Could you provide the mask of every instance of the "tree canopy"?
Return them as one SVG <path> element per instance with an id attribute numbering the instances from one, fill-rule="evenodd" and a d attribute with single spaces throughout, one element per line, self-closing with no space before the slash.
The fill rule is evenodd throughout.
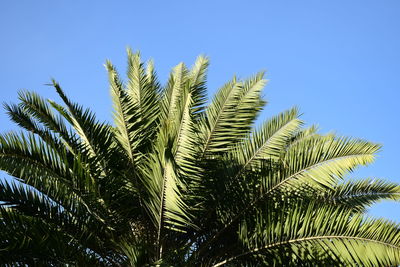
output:
<path id="1" fill-rule="evenodd" d="M 256 120 L 267 102 L 261 96 L 266 82 L 263 71 L 247 79 L 233 78 L 221 87 L 208 102 L 206 83 L 208 58 L 200 55 L 190 69 L 183 62 L 174 67 L 165 86 L 159 83 L 152 61 L 143 62 L 139 53 L 128 50 L 128 68 L 125 82 L 110 61 L 106 62 L 113 105 L 113 123 L 100 122 L 92 111 L 71 100 L 56 81 L 52 83 L 62 102 L 52 101 L 30 91 L 19 91 L 19 103 L 4 105 L 11 120 L 24 129 L 0 135 L 0 168 L 13 178 L 0 180 L 0 261 L 7 266 L 43 265 L 54 266 L 281 266 L 395 266 L 400 265 L 400 226 L 385 219 L 368 217 L 365 212 L 370 205 L 384 199 L 399 200 L 400 185 L 377 178 L 357 179 L 348 178 L 355 168 L 372 163 L 381 145 L 360 139 L 320 133 L 316 126 L 305 127 L 297 108 L 291 108 L 255 127 Z"/>

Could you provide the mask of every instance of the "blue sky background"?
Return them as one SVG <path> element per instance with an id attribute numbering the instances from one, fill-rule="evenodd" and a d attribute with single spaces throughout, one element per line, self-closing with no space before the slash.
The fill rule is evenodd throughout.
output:
<path id="1" fill-rule="evenodd" d="M 335 131 L 343 135 L 358 137 L 381 143 L 384 147 L 375 164 L 354 173 L 353 177 L 381 177 L 400 183 L 399 166 L 399 145 L 400 33 L 400 1 L 392 0 L 280 1 L 151 1 L 33 1 L 29 0 L 0 1 L 0 102 L 17 102 L 17 90 L 24 88 L 32 90 L 50 98 L 56 98 L 50 87 L 44 86 L 53 77 L 62 85 L 71 98 L 94 109 L 101 120 L 111 120 L 111 106 L 104 63 L 107 58 L 114 62 L 121 72 L 125 72 L 126 46 L 141 50 L 144 59 L 154 58 L 161 81 L 165 81 L 171 68 L 182 60 L 190 66 L 198 54 L 207 54 L 211 60 L 208 83 L 210 94 L 235 74 L 245 77 L 265 68 L 270 82 L 264 91 L 269 103 L 261 118 L 266 118 L 295 105 L 299 107 L 304 114 L 302 118 L 309 124 L 318 123 L 322 132 Z M 400 222 L 400 203 L 381 203 L 370 210 L 373 215 L 384 216 Z M 14 129 L 3 110 L 0 114 L 0 132 Z"/>

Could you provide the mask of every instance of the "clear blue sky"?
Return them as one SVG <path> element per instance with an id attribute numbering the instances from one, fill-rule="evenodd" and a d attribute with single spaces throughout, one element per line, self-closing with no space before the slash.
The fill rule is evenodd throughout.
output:
<path id="1" fill-rule="evenodd" d="M 244 77 L 263 69 L 267 70 L 269 82 L 264 94 L 270 103 L 263 114 L 264 119 L 296 104 L 302 111 L 304 120 L 310 124 L 317 123 L 323 132 L 334 131 L 343 135 L 359 137 L 384 144 L 384 148 L 374 165 L 358 170 L 353 177 L 381 177 L 400 183 L 400 175 L 398 170 L 400 145 L 399 139 L 400 123 L 399 119 L 400 59 L 400 1 L 395 0 L 277 1 L 151 1 L 49 1 L 18 0 L 0 2 L 0 102 L 16 102 L 18 90 L 22 88 L 31 89 L 51 98 L 56 97 L 50 87 L 43 86 L 53 77 L 58 80 L 70 96 L 82 104 L 92 107 L 102 120 L 110 120 L 111 106 L 104 63 L 106 59 L 113 60 L 121 72 L 125 72 L 125 47 L 140 49 L 145 59 L 154 58 L 162 82 L 166 80 L 169 69 L 182 60 L 190 66 L 198 54 L 205 54 L 210 57 L 209 86 L 211 93 L 235 74 Z M 400 203 L 382 203 L 370 210 L 373 215 L 384 216 L 400 222 Z M 4 112 L 0 112 L 1 133 L 14 128 Z"/>

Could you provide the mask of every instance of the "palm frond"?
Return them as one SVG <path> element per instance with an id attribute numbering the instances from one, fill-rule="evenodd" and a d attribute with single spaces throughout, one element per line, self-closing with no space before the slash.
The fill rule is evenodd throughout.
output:
<path id="1" fill-rule="evenodd" d="M 68 182 L 66 170 L 63 160 L 60 160 L 60 156 L 57 151 L 56 151 L 41 140 L 38 140 L 32 133 L 24 134 L 23 133 L 17 134 L 12 132 L 0 136 L 0 163 L 2 170 L 6 171 L 11 175 L 23 179 L 27 179 L 29 176 L 42 175 L 58 176 L 61 180 L 65 180 Z"/>
<path id="2" fill-rule="evenodd" d="M 298 130 L 302 123 L 302 122 L 299 118 L 299 114 L 297 108 L 293 108 L 269 120 L 262 126 L 260 130 L 254 132 L 248 135 L 241 144 L 237 146 L 233 152 L 233 157 L 242 167 L 236 176 L 240 175 L 246 168 L 252 168 L 254 169 L 259 168 L 259 162 L 263 160 L 269 160 L 271 159 L 278 160 L 281 155 L 283 150 L 294 133 Z"/>
<path id="3" fill-rule="evenodd" d="M 116 127 L 115 135 L 117 140 L 124 150 L 129 158 L 131 163 L 134 164 L 137 160 L 135 145 L 131 143 L 131 138 L 130 133 L 131 127 L 132 113 L 129 106 L 126 93 L 123 87 L 123 83 L 120 79 L 117 72 L 112 64 L 109 61 L 105 64 L 108 71 L 111 95 L 113 103 L 114 110 L 113 114 L 115 127 Z"/>
<path id="4" fill-rule="evenodd" d="M 177 228 L 185 226 L 188 222 L 188 216 L 185 212 L 186 210 L 186 206 L 182 200 L 182 196 L 180 194 L 179 183 L 173 158 L 169 151 L 164 151 L 160 149 L 157 155 L 152 156 L 149 160 L 147 168 L 144 172 L 143 183 L 146 187 L 149 193 L 148 206 L 157 228 L 162 228 L 165 221 L 173 226 L 175 225 Z"/>
<path id="5" fill-rule="evenodd" d="M 400 238 L 400 226 L 385 220 L 366 218 L 360 215 L 354 215 L 351 210 L 344 209 L 340 207 L 328 206 L 312 203 L 305 206 L 301 203 L 297 203 L 297 205 L 280 209 L 266 210 L 261 217 L 259 215 L 254 228 L 248 223 L 243 223 L 240 232 L 240 238 L 248 250 L 213 266 L 220 266 L 229 262 L 238 262 L 245 257 L 256 255 L 273 256 L 273 262 L 279 265 L 279 260 L 296 262 L 313 262 L 317 265 L 321 253 L 316 254 L 309 250 L 313 248 L 325 252 L 323 256 L 332 258 L 337 262 L 350 265 L 375 266 L 392 266 L 400 264 L 400 248 L 399 244 Z M 287 252 L 292 257 L 287 257 Z"/>
<path id="6" fill-rule="evenodd" d="M 321 193 L 314 194 L 314 197 L 316 197 L 322 201 L 332 205 L 343 205 L 361 212 L 373 204 L 383 200 L 400 200 L 400 187 L 397 183 L 375 178 L 368 178 L 370 179 L 352 180 L 335 185 L 333 188 Z"/>
<path id="7" fill-rule="evenodd" d="M 207 153 L 227 151 L 228 147 L 227 146 L 231 143 L 232 139 L 236 139 L 237 135 L 237 129 L 243 127 L 243 122 L 239 121 L 235 121 L 235 117 L 236 105 L 241 91 L 242 85 L 235 78 L 229 82 L 219 89 L 219 90 L 206 110 L 206 117 L 203 121 L 203 125 L 201 127 L 203 142 L 203 146 L 202 151 L 205 156 Z"/>
<path id="8" fill-rule="evenodd" d="M 57 82 L 53 80 L 53 85 L 59 95 L 64 102 L 67 107 L 68 114 L 62 113 L 71 124 L 80 138 L 81 143 L 88 154 L 92 157 L 97 157 L 100 162 L 102 155 L 100 154 L 104 151 L 100 148 L 108 145 L 109 148 L 111 145 L 111 139 L 109 126 L 101 123 L 97 122 L 95 116 L 89 109 L 85 109 L 77 104 L 72 102 L 66 95 Z M 105 166 L 101 166 L 103 164 L 99 163 L 102 169 L 102 171 L 105 171 Z"/>
<path id="9" fill-rule="evenodd" d="M 186 94 L 189 93 L 188 82 L 188 71 L 186 67 L 183 63 L 181 63 L 174 67 L 170 76 L 167 84 L 164 89 L 162 93 L 162 120 L 172 120 L 177 112 L 179 112 L 179 104 L 181 99 L 185 99 Z"/>
<path id="10" fill-rule="evenodd" d="M 263 90 L 267 83 L 267 81 L 264 77 L 266 72 L 259 72 L 253 76 L 243 81 L 243 87 L 237 106 L 236 118 L 241 120 L 248 126 L 242 128 L 243 135 L 248 133 L 260 112 L 266 104 L 267 102 L 262 98 L 261 94 Z"/>
<path id="11" fill-rule="evenodd" d="M 39 191 L 20 183 L 9 183 L 6 181 L 0 181 L 0 200 L 2 203 L 0 206 L 5 206 L 27 216 L 39 217 L 45 222 L 57 225 L 65 231 L 73 236 L 78 232 L 80 240 L 90 244 L 95 244 L 99 242 L 92 239 L 97 238 L 93 231 L 89 226 L 96 226 L 97 231 L 103 231 L 108 228 L 104 224 L 104 220 L 97 220 L 86 206 L 82 205 L 82 200 L 70 191 L 65 191 L 66 187 L 60 186 L 48 188 L 47 192 Z M 98 226 L 103 225 L 103 227 Z"/>
<path id="12" fill-rule="evenodd" d="M 207 69 L 209 65 L 209 59 L 204 56 L 199 56 L 190 70 L 188 74 L 189 78 L 191 98 L 192 98 L 194 104 L 192 108 L 192 113 L 197 116 L 204 111 L 207 98 L 206 93 L 206 89 Z"/>
<path id="13" fill-rule="evenodd" d="M 48 132 L 52 132 L 61 138 L 61 141 L 71 153 L 76 153 L 78 150 L 77 137 L 66 126 L 62 116 L 57 116 L 52 110 L 47 101 L 35 93 L 26 91 L 20 91 L 19 96 L 20 104 L 12 110 L 9 109 L 9 114 L 16 119 L 21 126 L 26 125 L 26 129 L 39 135 L 47 141 L 51 141 L 49 134 L 40 129 L 40 123 L 46 128 Z M 39 123 L 35 122 L 33 118 L 37 120 Z M 30 116 L 30 118 L 26 117 Z"/>
<path id="14" fill-rule="evenodd" d="M 318 127 L 317 125 L 313 125 L 309 127 L 304 129 L 301 129 L 293 135 L 288 145 L 288 147 L 287 149 L 292 146 L 304 139 L 314 137 L 312 136 L 318 135 Z"/>
<path id="15" fill-rule="evenodd" d="M 324 188 L 329 188 L 336 184 L 338 180 L 342 179 L 344 175 L 352 171 L 357 167 L 362 165 L 366 165 L 374 161 L 375 155 L 379 150 L 381 146 L 373 143 L 358 139 L 342 138 L 333 137 L 331 134 L 326 136 L 317 136 L 299 141 L 286 152 L 282 160 L 285 167 L 284 172 L 279 174 L 276 178 L 275 184 L 270 187 L 269 192 L 285 186 L 295 186 L 300 183 L 307 183 Z"/>
<path id="16" fill-rule="evenodd" d="M 128 96 L 127 101 L 129 108 L 126 112 L 126 116 L 131 116 L 132 121 L 132 125 L 129 125 L 130 129 L 130 136 L 131 140 L 138 139 L 138 149 L 144 153 L 143 149 L 148 149 L 148 146 L 155 136 L 156 132 L 155 131 L 158 126 L 159 114 L 159 95 L 160 87 L 154 70 L 152 61 L 148 63 L 147 70 L 142 62 L 140 52 L 134 53 L 128 48 L 128 69 L 127 74 L 128 80 L 125 91 Z"/>
<path id="17" fill-rule="evenodd" d="M 261 97 L 261 93 L 267 81 L 263 79 L 265 73 L 261 72 L 253 77 L 243 82 L 236 79 L 236 77 L 231 81 L 221 87 L 206 110 L 206 115 L 200 127 L 202 132 L 204 145 L 203 150 L 203 154 L 225 152 L 235 144 L 241 141 L 249 131 L 259 112 L 266 103 Z"/>
<path id="18" fill-rule="evenodd" d="M 188 94 L 185 101 L 182 114 L 180 121 L 177 121 L 176 124 L 178 127 L 176 137 L 175 145 L 173 148 L 173 154 L 176 162 L 178 166 L 183 172 L 183 176 L 199 176 L 198 172 L 201 172 L 201 168 L 198 166 L 196 157 L 198 154 L 197 146 L 196 145 L 199 140 L 197 139 L 195 125 L 193 119 L 192 98 L 191 94 Z M 178 115 L 176 119 L 179 119 Z"/>
<path id="19" fill-rule="evenodd" d="M 9 264 L 9 266 L 26 266 L 26 264 L 35 265 L 41 264 L 44 265 L 51 265 L 89 263 L 101 266 L 106 265 L 99 255 L 91 250 L 81 246 L 64 233 L 56 228 L 35 217 L 26 216 L 9 208 L 0 207 L 0 223 L 2 231 L 0 233 L 1 238 L 0 247 L 0 259 L 3 264 Z"/>

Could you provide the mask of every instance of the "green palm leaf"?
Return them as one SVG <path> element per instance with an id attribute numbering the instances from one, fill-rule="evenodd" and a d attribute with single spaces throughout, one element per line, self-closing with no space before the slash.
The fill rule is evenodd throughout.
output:
<path id="1" fill-rule="evenodd" d="M 281 155 L 282 151 L 287 144 L 291 136 L 298 130 L 302 123 L 299 119 L 298 109 L 293 108 L 269 120 L 263 125 L 261 129 L 253 133 L 249 134 L 243 143 L 236 147 L 234 154 L 234 158 L 238 161 L 242 168 L 237 175 L 239 175 L 245 168 L 255 168 L 259 167 L 259 161 L 272 159 L 277 160 Z"/>
<path id="2" fill-rule="evenodd" d="M 400 200 L 400 188 L 398 184 L 380 179 L 363 179 L 361 180 L 353 180 L 341 183 L 333 187 L 333 189 L 328 189 L 326 192 L 320 193 L 320 200 L 335 205 L 341 204 L 352 208 L 358 211 L 364 211 L 368 207 L 377 202 L 384 200 Z"/>
<path id="3" fill-rule="evenodd" d="M 325 187 L 331 187 L 336 183 L 337 179 L 352 171 L 357 167 L 361 165 L 366 165 L 373 162 L 375 157 L 375 153 L 379 151 L 380 145 L 361 140 L 344 138 L 336 138 L 330 135 L 326 136 L 316 136 L 313 138 L 305 139 L 297 143 L 288 150 L 283 158 L 283 164 L 285 164 L 286 168 L 282 176 L 277 179 L 277 183 L 269 190 L 271 191 L 287 185 L 291 186 L 295 186 L 299 183 L 304 182 L 310 183 L 316 186 Z"/>
<path id="4" fill-rule="evenodd" d="M 244 258 L 258 254 L 268 256 L 274 254 L 278 264 L 287 260 L 298 263 L 313 260 L 318 264 L 322 253 L 316 254 L 311 251 L 307 252 L 308 258 L 304 259 L 302 253 L 312 248 L 316 248 L 324 252 L 324 257 L 331 257 L 340 263 L 351 265 L 374 266 L 389 266 L 398 265 L 400 261 L 399 251 L 400 231 L 399 225 L 380 219 L 369 219 L 359 215 L 354 215 L 351 210 L 333 206 L 322 206 L 316 203 L 311 203 L 305 206 L 299 203 L 293 207 L 287 207 L 280 210 L 275 209 L 271 212 L 266 211 L 253 228 L 246 222 L 241 227 L 241 238 L 248 250 L 242 253 L 214 265 L 219 266 L 230 262 L 239 261 Z M 289 259 L 285 256 L 286 252 L 293 256 Z M 282 211 L 287 214 L 282 216 Z"/>

